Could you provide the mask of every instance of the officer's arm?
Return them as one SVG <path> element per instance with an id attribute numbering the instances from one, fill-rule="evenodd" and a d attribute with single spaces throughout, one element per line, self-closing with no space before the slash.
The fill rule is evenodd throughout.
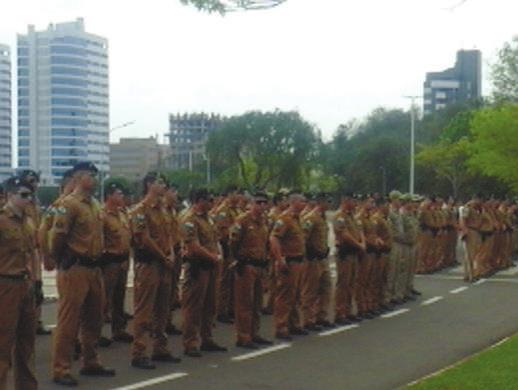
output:
<path id="1" fill-rule="evenodd" d="M 64 202 L 57 210 L 49 234 L 49 252 L 51 256 L 57 259 L 61 258 L 67 239 L 70 229 L 74 222 L 76 215 L 76 209 L 72 203 Z"/>
<path id="2" fill-rule="evenodd" d="M 282 262 L 283 260 L 282 248 L 281 245 L 280 240 L 285 234 L 287 230 L 287 226 L 282 219 L 278 219 L 275 223 L 269 239 L 271 252 L 276 262 Z"/>
<path id="3" fill-rule="evenodd" d="M 230 234 L 229 241 L 231 253 L 234 259 L 237 255 L 239 251 L 240 243 L 242 242 L 243 234 L 243 230 L 242 226 L 240 222 L 235 222 L 230 228 Z"/>
<path id="4" fill-rule="evenodd" d="M 187 257 L 194 259 L 209 260 L 207 261 L 218 262 L 218 254 L 210 252 L 199 243 L 196 227 L 193 222 L 187 221 L 182 224 L 182 229 L 184 233 L 184 240 L 185 246 L 187 253 Z"/>
<path id="5" fill-rule="evenodd" d="M 167 256 L 157 244 L 150 236 L 148 227 L 146 221 L 145 215 L 143 213 L 135 212 L 132 216 L 130 224 L 133 236 L 134 241 L 137 247 L 148 250 L 151 254 L 155 256 L 161 260 L 165 260 Z"/>

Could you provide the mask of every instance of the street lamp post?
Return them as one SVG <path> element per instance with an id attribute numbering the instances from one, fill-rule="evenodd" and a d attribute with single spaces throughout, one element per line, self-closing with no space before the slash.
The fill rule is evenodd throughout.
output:
<path id="1" fill-rule="evenodd" d="M 410 113 L 411 117 L 410 140 L 410 165 L 409 186 L 409 192 L 412 196 L 415 191 L 415 99 L 422 97 L 420 96 L 405 96 L 405 98 L 411 99 L 411 108 Z"/>

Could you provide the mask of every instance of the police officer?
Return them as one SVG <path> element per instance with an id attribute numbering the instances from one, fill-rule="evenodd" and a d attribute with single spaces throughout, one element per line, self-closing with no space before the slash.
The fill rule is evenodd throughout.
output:
<path id="1" fill-rule="evenodd" d="M 216 207 L 212 214 L 218 233 L 219 242 L 221 246 L 223 254 L 223 261 L 220 266 L 219 273 L 219 280 L 217 286 L 218 289 L 217 316 L 218 321 L 225 323 L 232 323 L 233 299 L 232 295 L 233 283 L 233 274 L 230 265 L 232 262 L 231 254 L 229 250 L 229 229 L 240 213 L 240 195 L 235 187 L 231 187 L 227 191 L 226 197 L 220 205 Z"/>
<path id="2" fill-rule="evenodd" d="M 258 191 L 254 196 L 249 211 L 240 215 L 230 229 L 230 249 L 235 260 L 234 268 L 235 317 L 236 339 L 236 346 L 251 349 L 258 349 L 257 344 L 269 345 L 273 343 L 259 336 L 260 320 L 260 313 L 262 302 L 262 276 L 267 270 L 268 263 L 267 258 L 267 248 L 269 232 L 265 213 L 268 203 L 267 194 Z"/>
<path id="3" fill-rule="evenodd" d="M 132 348 L 132 367 L 144 369 L 154 369 L 155 365 L 149 361 L 147 353 L 148 345 L 153 335 L 154 341 L 151 359 L 155 361 L 178 363 L 180 359 L 171 355 L 167 345 L 167 337 L 165 330 L 169 316 L 172 274 L 176 261 L 166 217 L 166 211 L 163 206 L 162 198 L 166 190 L 165 178 L 158 173 L 152 172 L 146 175 L 143 180 L 144 196 L 143 200 L 132 208 L 129 214 L 131 222 L 132 242 L 135 262 L 134 327 L 134 340 Z"/>
<path id="4" fill-rule="evenodd" d="M 199 350 L 211 352 L 224 352 L 228 349 L 219 345 L 213 340 L 212 331 L 216 310 L 216 287 L 218 271 L 218 267 L 222 259 L 217 243 L 217 234 L 216 229 L 208 214 L 211 207 L 212 197 L 206 189 L 192 190 L 191 197 L 192 207 L 181 217 L 181 225 L 185 248 L 184 263 L 182 269 L 183 279 L 182 292 L 183 340 L 185 355 L 191 357 L 202 357 Z"/>
<path id="5" fill-rule="evenodd" d="M 33 283 L 31 279 L 32 265 L 35 249 L 35 241 L 27 214 L 33 195 L 32 189 L 21 181 L 20 177 L 14 177 L 6 181 L 5 186 L 8 201 L 0 211 L 0 305 L 2 312 L 0 319 L 0 389 L 6 389 L 8 372 L 12 366 L 14 370 L 14 389 L 19 390 L 26 390 L 37 389 L 38 385 L 35 375 L 34 360 L 35 331 L 36 325 L 35 299 L 33 289 Z"/>
<path id="6" fill-rule="evenodd" d="M 168 323 L 166 327 L 166 333 L 170 335 L 181 335 L 181 331 L 174 326 L 173 321 L 173 311 L 180 306 L 179 293 L 179 281 L 181 269 L 181 249 L 182 243 L 181 232 L 177 210 L 178 197 L 176 185 L 169 183 L 167 190 L 165 193 L 163 198 L 168 224 L 170 230 L 169 234 L 171 239 L 176 261 L 174 268 L 172 271 L 171 292 L 170 303 L 170 310 L 168 319 Z"/>
<path id="7" fill-rule="evenodd" d="M 79 383 L 71 374 L 72 356 L 79 329 L 83 362 L 83 366 L 80 371 L 80 375 L 97 376 L 115 376 L 115 370 L 107 368 L 100 363 L 96 349 L 96 344 L 101 334 L 103 320 L 102 315 L 104 292 L 102 274 L 99 261 L 103 246 L 103 231 L 100 205 L 93 197 L 98 171 L 94 164 L 87 162 L 79 162 L 73 169 L 73 174 L 76 185 L 74 191 L 62 200 L 59 212 L 54 218 L 49 240 L 50 254 L 58 262 L 57 285 L 59 297 L 58 304 L 57 325 L 54 337 L 52 371 L 54 383 L 69 386 L 75 386 Z"/>
<path id="8" fill-rule="evenodd" d="M 294 191 L 289 196 L 289 207 L 277 218 L 270 236 L 270 244 L 275 265 L 276 277 L 275 301 L 274 306 L 275 337 L 282 340 L 291 340 L 291 335 L 308 335 L 307 331 L 302 328 L 300 315 L 301 301 L 301 291 L 303 279 L 305 250 L 305 237 L 299 217 L 306 204 L 304 196 L 300 192 Z"/>
<path id="9" fill-rule="evenodd" d="M 104 248 L 102 258 L 102 269 L 104 281 L 105 293 L 105 302 L 104 317 L 111 319 L 112 338 L 114 341 L 125 342 L 129 343 L 133 341 L 133 337 L 125 331 L 126 321 L 124 317 L 124 297 L 123 293 L 126 286 L 126 275 L 129 263 L 130 239 L 131 235 L 128 220 L 122 210 L 124 206 L 124 190 L 118 183 L 113 183 L 105 187 L 103 217 Z"/>
<path id="10" fill-rule="evenodd" d="M 33 277 L 35 281 L 34 285 L 36 296 L 36 301 L 38 324 L 36 331 L 36 335 L 50 335 L 51 331 L 45 328 L 41 320 L 42 310 L 41 306 L 44 300 L 42 280 L 42 260 L 41 245 L 38 240 L 34 258 L 34 268 Z M 34 231 L 37 232 L 41 222 L 42 216 L 40 205 L 38 199 L 34 196 L 27 210 L 27 212 L 32 222 Z M 32 190 L 35 195 L 37 192 L 39 184 L 39 175 L 33 170 L 27 169 L 29 170 L 23 170 L 20 174 L 20 179 L 26 183 Z"/>
<path id="11" fill-rule="evenodd" d="M 331 284 L 330 270 L 328 258 L 329 252 L 328 239 L 329 229 L 326 217 L 326 212 L 329 208 L 330 200 L 329 196 L 323 192 L 315 196 L 313 209 L 308 211 L 302 218 L 302 223 L 306 236 L 306 260 L 305 281 L 302 293 L 302 307 L 306 329 L 316 331 L 321 330 L 321 326 L 331 327 L 332 325 L 328 318 L 328 312 L 332 289 Z"/>
<path id="12" fill-rule="evenodd" d="M 335 238 L 335 243 L 337 250 L 337 259 L 336 263 L 337 271 L 337 278 L 335 290 L 335 323 L 341 325 L 346 325 L 361 318 L 352 314 L 353 302 L 356 298 L 354 295 L 358 269 L 359 256 L 366 251 L 366 244 L 364 235 L 361 226 L 355 218 L 356 202 L 352 194 L 345 194 L 342 198 L 340 207 L 335 216 L 333 223 Z"/>

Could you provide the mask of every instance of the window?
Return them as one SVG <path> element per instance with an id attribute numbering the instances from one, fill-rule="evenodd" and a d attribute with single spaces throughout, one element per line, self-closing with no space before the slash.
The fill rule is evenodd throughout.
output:
<path id="1" fill-rule="evenodd" d="M 57 149 L 53 148 L 51 153 L 53 157 L 70 157 L 68 156 L 77 157 L 86 157 L 87 155 L 87 151 L 83 149 L 68 148 L 62 149 Z"/>
<path id="2" fill-rule="evenodd" d="M 68 54 L 84 56 L 86 53 L 85 49 L 80 48 L 64 46 L 51 46 L 51 50 L 50 50 L 52 54 Z"/>
<path id="3" fill-rule="evenodd" d="M 76 68 L 72 68 L 55 66 L 51 68 L 51 74 L 56 75 L 64 75 L 83 76 L 87 76 L 88 72 L 85 70 Z"/>
<path id="4" fill-rule="evenodd" d="M 29 84 L 29 80 L 26 78 L 19 78 L 18 81 L 18 85 L 21 86 L 28 86 Z"/>
<path id="5" fill-rule="evenodd" d="M 27 157 L 29 156 L 29 150 L 27 149 L 19 149 L 18 152 L 18 156 Z"/>
<path id="6" fill-rule="evenodd" d="M 84 127 L 88 125 L 88 121 L 79 119 L 59 118 L 52 118 L 51 123 L 54 126 L 73 126 Z"/>
<path id="7" fill-rule="evenodd" d="M 77 106 L 86 107 L 87 105 L 85 101 L 81 99 L 67 98 L 52 98 L 51 101 L 52 105 L 60 105 L 73 106 Z"/>
<path id="8" fill-rule="evenodd" d="M 85 46 L 87 45 L 87 41 L 83 39 L 75 37 L 67 36 L 63 36 L 65 37 L 57 37 L 51 40 L 52 43 L 56 43 L 73 44 L 79 46 Z"/>
<path id="9" fill-rule="evenodd" d="M 21 147 L 25 147 L 23 146 L 28 147 L 29 145 L 29 140 L 27 139 L 19 139 L 18 142 L 18 146 Z"/>
<path id="10" fill-rule="evenodd" d="M 52 139 L 52 146 L 70 146 L 83 147 L 87 147 L 88 145 L 87 141 L 85 139 L 79 138 L 56 138 Z"/>
<path id="11" fill-rule="evenodd" d="M 70 78 L 65 78 L 53 77 L 51 80 L 52 85 L 59 85 L 78 86 L 88 87 L 88 83 L 86 80 Z"/>
<path id="12" fill-rule="evenodd" d="M 18 132 L 18 136 L 21 137 L 29 137 L 29 130 L 19 130 Z"/>
<path id="13" fill-rule="evenodd" d="M 18 71 L 18 75 L 21 76 L 28 76 L 29 74 L 29 70 L 26 68 L 19 68 Z"/>
<path id="14" fill-rule="evenodd" d="M 18 57 L 22 57 L 30 55 L 29 54 L 29 49 L 26 47 L 19 47 L 17 51 L 18 55 Z"/>
<path id="15" fill-rule="evenodd" d="M 18 96 L 29 96 L 29 90 L 26 88 L 22 88 L 18 89 Z"/>
<path id="16" fill-rule="evenodd" d="M 29 105 L 29 100 L 27 99 L 18 99 L 18 106 L 21 107 L 28 107 Z"/>
<path id="17" fill-rule="evenodd" d="M 75 88 L 57 88 L 57 87 L 51 89 L 51 93 L 54 95 L 60 95 L 79 96 L 86 96 L 87 94 L 88 93 L 84 90 Z"/>
<path id="18" fill-rule="evenodd" d="M 27 109 L 18 109 L 18 116 L 20 117 L 29 116 L 29 110 Z"/>
<path id="19" fill-rule="evenodd" d="M 18 119 L 18 126 L 23 127 L 28 127 L 29 125 L 29 119 Z"/>
<path id="20" fill-rule="evenodd" d="M 79 158 L 76 158 L 72 159 L 52 159 L 52 166 L 61 167 L 70 167 L 76 164 L 78 159 Z"/>
<path id="21" fill-rule="evenodd" d="M 18 58 L 17 62 L 18 66 L 27 66 L 29 65 L 29 61 L 28 58 Z"/>
<path id="22" fill-rule="evenodd" d="M 18 164 L 19 167 L 28 167 L 29 165 L 29 160 L 27 159 L 19 159 Z"/>
<path id="23" fill-rule="evenodd" d="M 62 116 L 87 117 L 87 115 L 86 111 L 66 109 L 56 108 L 51 109 L 51 114 L 57 116 Z"/>
<path id="24" fill-rule="evenodd" d="M 87 65 L 87 61 L 81 58 L 64 57 L 60 56 L 53 56 L 51 59 L 51 63 L 52 65 L 57 64 L 65 64 L 70 65 L 85 66 Z"/>
<path id="25" fill-rule="evenodd" d="M 86 137 L 88 136 L 88 132 L 86 130 L 70 129 L 52 129 L 52 133 L 51 131 L 53 137 Z"/>

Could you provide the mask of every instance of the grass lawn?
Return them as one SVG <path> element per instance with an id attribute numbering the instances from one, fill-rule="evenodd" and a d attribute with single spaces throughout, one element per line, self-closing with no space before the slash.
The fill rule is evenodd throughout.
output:
<path id="1" fill-rule="evenodd" d="M 408 387 L 409 390 L 485 390 L 518 389 L 518 335 L 514 335 L 511 339 L 492 349 L 483 352 L 455 367 L 415 385 Z"/>

